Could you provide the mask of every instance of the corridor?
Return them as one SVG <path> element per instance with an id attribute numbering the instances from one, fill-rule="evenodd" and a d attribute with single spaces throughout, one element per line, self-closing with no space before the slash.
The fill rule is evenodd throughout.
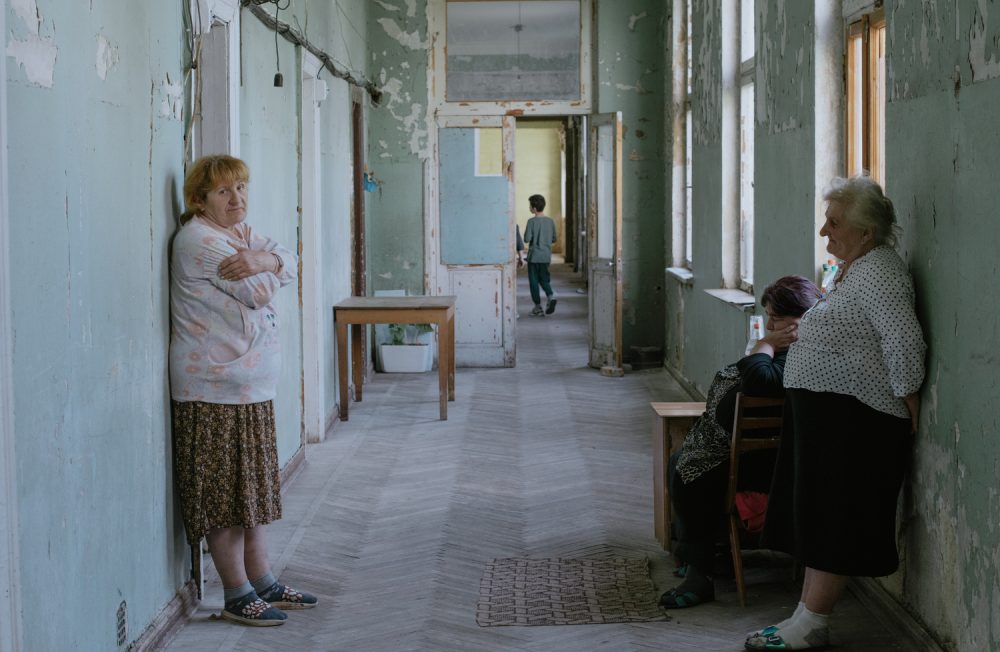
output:
<path id="1" fill-rule="evenodd" d="M 212 571 L 204 602 L 166 649 L 175 651 L 286 650 L 375 652 L 405 650 L 448 651 L 739 650 L 746 632 L 787 616 L 798 597 L 786 569 L 748 569 L 750 607 L 740 609 L 732 580 L 718 580 L 718 602 L 687 611 L 672 612 L 668 621 L 641 624 L 479 628 L 475 619 L 480 577 L 487 560 L 505 557 L 649 557 L 658 593 L 672 585 L 672 560 L 653 540 L 649 400 L 686 400 L 686 394 L 664 370 L 630 373 L 621 379 L 605 378 L 587 366 L 586 296 L 575 291 L 581 284 L 566 265 L 553 265 L 553 281 L 560 300 L 554 316 L 530 318 L 526 274 L 519 274 L 518 364 L 514 369 L 458 369 L 456 401 L 449 407 L 449 421 L 438 421 L 437 386 L 422 375 L 378 374 L 366 388 L 364 402 L 352 406 L 350 422 L 338 423 L 326 443 L 308 446 L 306 466 L 289 484 L 284 495 L 285 518 L 270 528 L 271 556 L 280 579 L 319 595 L 319 608 L 291 613 L 284 627 L 248 628 L 209 618 L 222 609 L 222 590 Z M 849 595 L 836 608 L 833 637 L 851 641 L 844 649 L 871 651 L 911 649 Z"/>

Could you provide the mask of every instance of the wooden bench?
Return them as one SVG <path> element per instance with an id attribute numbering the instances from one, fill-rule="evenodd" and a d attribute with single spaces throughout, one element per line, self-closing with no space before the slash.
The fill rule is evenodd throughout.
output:
<path id="1" fill-rule="evenodd" d="M 667 479 L 668 463 L 670 456 L 679 450 L 694 420 L 701 416 L 707 405 L 703 402 L 653 402 L 649 403 L 655 414 L 653 430 L 653 475 L 654 497 L 654 526 L 656 539 L 664 549 L 669 550 L 671 542 L 671 504 Z"/>

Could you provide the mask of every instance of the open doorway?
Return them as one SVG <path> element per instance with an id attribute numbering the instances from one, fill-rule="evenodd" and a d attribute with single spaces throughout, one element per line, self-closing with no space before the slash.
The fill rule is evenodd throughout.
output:
<path id="1" fill-rule="evenodd" d="M 555 116 L 539 118 L 519 118 L 516 123 L 515 152 L 517 164 L 515 168 L 515 194 L 514 217 L 522 233 L 531 214 L 528 208 L 528 198 L 535 194 L 543 195 L 547 200 L 546 214 L 557 223 L 557 240 L 552 249 L 555 259 L 573 265 L 573 271 L 581 271 L 580 241 L 581 231 L 580 207 L 581 171 L 578 165 L 580 118 Z"/>
<path id="2" fill-rule="evenodd" d="M 539 193 L 546 198 L 545 214 L 555 220 L 557 227 L 557 239 L 552 248 L 552 264 L 560 267 L 554 269 L 563 280 L 572 279 L 572 292 L 588 296 L 585 312 L 589 312 L 588 273 L 588 252 L 590 248 L 587 238 L 588 211 L 587 144 L 589 133 L 587 116 L 574 115 L 530 118 L 517 118 L 515 141 L 515 201 L 513 218 L 523 233 L 530 216 L 528 197 Z"/>

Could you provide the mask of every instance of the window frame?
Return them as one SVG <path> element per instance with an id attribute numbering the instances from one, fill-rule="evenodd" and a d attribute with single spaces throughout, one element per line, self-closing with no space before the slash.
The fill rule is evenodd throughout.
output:
<path id="1" fill-rule="evenodd" d="M 689 9 L 689 0 L 672 0 L 672 15 L 674 22 L 672 26 L 670 55 L 672 101 L 671 106 L 672 151 L 671 168 L 671 232 L 672 236 L 671 263 L 673 270 L 691 270 L 693 260 L 692 243 L 692 152 L 691 57 L 691 30 L 692 24 Z"/>
<path id="2" fill-rule="evenodd" d="M 886 30 L 886 21 L 884 9 L 878 8 L 847 22 L 845 30 L 844 79 L 845 104 L 844 109 L 844 171 L 849 176 L 865 172 L 885 189 L 885 99 L 886 83 L 884 57 Z M 877 66 L 879 52 L 882 54 L 882 65 Z M 860 46 L 860 54 L 855 54 L 856 46 Z M 856 96 L 860 90 L 861 97 Z"/>
<path id="3" fill-rule="evenodd" d="M 750 3 L 750 13 L 755 23 L 756 12 L 753 0 L 740 0 L 739 29 L 740 52 L 738 113 L 740 126 L 738 132 L 740 144 L 739 177 L 739 238 L 738 261 L 739 289 L 753 295 L 755 213 L 754 209 L 755 195 L 755 167 L 754 162 L 755 114 L 756 34 L 755 24 L 751 23 L 750 31 L 753 45 L 749 58 L 743 59 L 744 39 L 746 32 L 744 23 L 745 11 L 745 3 Z M 748 122 L 743 110 L 743 92 L 748 86 L 752 94 Z M 749 139 L 749 148 L 750 180 L 745 179 L 747 143 Z M 746 186 L 750 189 L 748 198 L 744 193 Z M 749 207 L 749 220 L 744 215 Z M 749 221 L 749 235 L 746 231 Z"/>
<path id="4" fill-rule="evenodd" d="M 509 113 L 519 115 L 581 115 L 591 113 L 594 75 L 592 70 L 593 24 L 594 0 L 580 0 L 580 98 L 576 100 L 549 100 L 451 101 L 447 100 L 447 5 L 450 0 L 428 0 L 428 31 L 432 49 L 431 85 L 432 91 L 430 99 L 432 111 L 440 116 L 485 115 L 503 115 Z M 511 0 L 476 0 L 482 2 Z"/>

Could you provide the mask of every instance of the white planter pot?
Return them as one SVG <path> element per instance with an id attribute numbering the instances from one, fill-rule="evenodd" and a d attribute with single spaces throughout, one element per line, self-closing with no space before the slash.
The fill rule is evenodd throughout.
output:
<path id="1" fill-rule="evenodd" d="M 390 373 L 417 373 L 431 370 L 433 362 L 432 350 L 431 346 L 426 344 L 401 345 L 380 344 L 382 371 Z"/>

